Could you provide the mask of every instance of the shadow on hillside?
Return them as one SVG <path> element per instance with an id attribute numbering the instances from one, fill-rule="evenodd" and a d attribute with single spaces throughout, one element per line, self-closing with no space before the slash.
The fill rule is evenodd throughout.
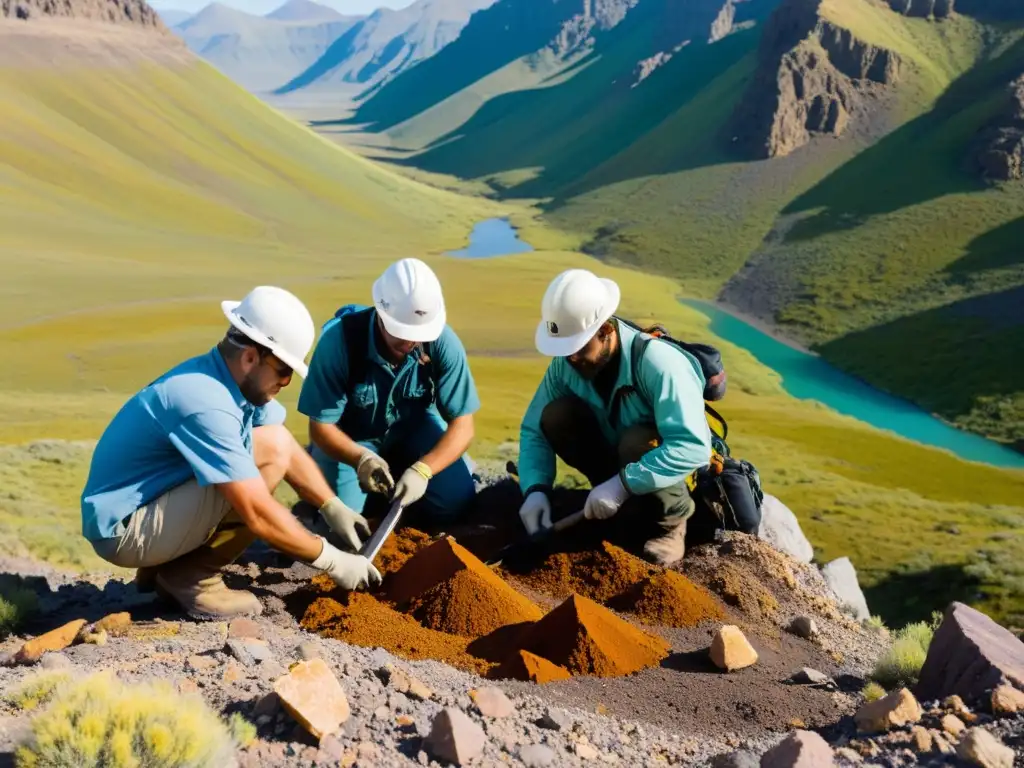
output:
<path id="1" fill-rule="evenodd" d="M 887 214 L 945 196 L 985 189 L 985 183 L 969 170 L 971 143 L 976 133 L 998 113 L 1006 102 L 1005 87 L 1024 65 L 1024 42 L 1020 42 L 997 59 L 970 71 L 954 82 L 938 100 L 932 110 L 901 127 L 871 147 L 860 153 L 786 208 L 784 215 L 823 209 L 799 223 L 787 234 L 787 241 L 793 242 L 859 226 L 872 216 Z"/>
<path id="2" fill-rule="evenodd" d="M 930 621 L 933 611 L 943 611 L 953 600 L 972 604 L 977 598 L 979 585 L 977 580 L 967 575 L 962 566 L 942 565 L 923 571 L 895 574 L 874 585 L 863 590 L 868 604 L 873 614 L 879 614 L 889 628 L 899 628 L 913 622 Z"/>
<path id="3" fill-rule="evenodd" d="M 1024 264 L 1024 216 L 990 231 L 972 241 L 968 248 L 967 253 L 947 268 L 946 272 L 956 276 L 967 276 L 973 273 L 996 269 L 1003 269 Z"/>
<path id="4" fill-rule="evenodd" d="M 979 296 L 915 314 L 845 336 L 821 346 L 819 350 L 825 358 L 889 391 L 899 392 L 949 418 L 968 413 L 978 399 L 988 396 L 1008 396 L 1024 391 L 1024 365 L 1019 364 L 1019 350 L 1024 349 L 1024 320 L 1019 309 L 1024 303 L 1023 286 L 996 293 Z M 945 382 L 936 388 L 935 382 Z"/>

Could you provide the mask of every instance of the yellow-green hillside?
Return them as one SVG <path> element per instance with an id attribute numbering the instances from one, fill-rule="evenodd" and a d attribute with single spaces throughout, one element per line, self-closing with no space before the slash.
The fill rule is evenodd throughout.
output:
<path id="1" fill-rule="evenodd" d="M 553 274 L 571 265 L 587 265 L 621 282 L 624 314 L 640 320 L 657 318 L 688 337 L 715 341 L 702 315 L 677 303 L 678 284 L 667 278 L 607 266 L 577 253 L 555 250 L 493 260 L 459 261 L 439 254 L 463 243 L 472 220 L 494 213 L 496 204 L 447 193 L 395 176 L 320 139 L 277 114 L 190 57 L 164 61 L 143 48 L 111 65 L 50 66 L 43 46 L 31 67 L 0 64 L 0 267 L 4 268 L 0 329 L 0 443 L 0 547 L 82 567 L 103 567 L 79 536 L 77 501 L 93 441 L 125 398 L 182 358 L 208 350 L 225 328 L 218 302 L 266 281 L 292 288 L 321 322 L 342 302 L 366 301 L 372 280 L 390 259 L 407 254 L 426 255 L 443 279 L 452 324 L 465 341 L 484 404 L 473 456 L 485 457 L 518 436 L 518 421 L 544 368 L 531 343 L 541 295 Z M 926 612 L 952 594 L 946 588 L 980 548 L 993 547 L 995 563 L 980 583 L 990 607 L 1003 616 L 1022 612 L 1019 596 L 1004 599 L 1024 553 L 1024 537 L 1014 523 L 1023 517 L 1024 474 L 981 467 L 900 440 L 784 395 L 774 374 L 737 348 L 722 344 L 733 387 L 722 408 L 731 424 L 734 448 L 762 469 L 766 488 L 794 507 L 824 559 L 851 553 L 867 584 L 879 585 L 872 605 L 898 622 Z M 505 208 L 536 244 L 562 240 L 524 209 Z M 884 590 L 885 581 L 909 570 L 922 574 L 923 590 Z M 288 424 L 300 436 L 305 426 L 292 407 Z M 295 381 L 281 399 L 293 407 L 300 383 Z M 956 522 L 962 534 L 954 537 L 935 527 Z M 46 439 L 84 442 L 27 444 Z"/>

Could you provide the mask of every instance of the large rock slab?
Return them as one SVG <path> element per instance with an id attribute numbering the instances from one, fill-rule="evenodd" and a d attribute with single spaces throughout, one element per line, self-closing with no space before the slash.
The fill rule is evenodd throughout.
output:
<path id="1" fill-rule="evenodd" d="M 825 565 L 822 569 L 822 573 L 829 586 L 836 595 L 840 604 L 855 618 L 860 621 L 870 618 L 870 612 L 864 595 L 860 587 L 856 571 L 848 557 L 841 557 Z"/>
<path id="2" fill-rule="evenodd" d="M 943 699 L 954 694 L 968 700 L 989 699 L 991 691 L 1004 682 L 1024 690 L 1024 644 L 1017 637 L 984 614 L 960 602 L 954 602 L 947 608 L 943 621 L 934 636 L 915 691 L 921 700 Z"/>
<path id="3" fill-rule="evenodd" d="M 276 681 L 274 687 L 282 705 L 295 720 L 312 735 L 319 739 L 336 732 L 350 716 L 350 707 L 340 684 L 322 658 L 296 663 L 287 674 Z"/>
<path id="4" fill-rule="evenodd" d="M 858 732 L 865 733 L 884 732 L 920 721 L 923 712 L 918 702 L 908 689 L 903 688 L 889 694 L 881 699 L 863 705 L 854 716 Z"/>
<path id="5" fill-rule="evenodd" d="M 794 513 L 776 497 L 765 494 L 762 504 L 762 516 L 758 536 L 776 549 L 803 563 L 810 563 L 814 556 L 813 547 L 804 534 Z"/>
<path id="6" fill-rule="evenodd" d="M 77 619 L 26 642 L 14 657 L 15 662 L 23 664 L 35 664 L 46 652 L 56 652 L 61 651 L 72 644 L 86 623 L 86 619 Z"/>
<path id="7" fill-rule="evenodd" d="M 758 654 L 738 627 L 734 625 L 726 625 L 721 628 L 713 639 L 710 649 L 710 658 L 716 666 L 729 672 L 745 668 L 754 664 L 758 661 Z"/>
<path id="8" fill-rule="evenodd" d="M 430 733 L 425 741 L 425 745 L 432 754 L 442 760 L 459 765 L 464 765 L 472 761 L 482 753 L 486 742 L 486 736 L 481 728 L 459 709 L 450 707 L 442 710 L 435 716 Z"/>

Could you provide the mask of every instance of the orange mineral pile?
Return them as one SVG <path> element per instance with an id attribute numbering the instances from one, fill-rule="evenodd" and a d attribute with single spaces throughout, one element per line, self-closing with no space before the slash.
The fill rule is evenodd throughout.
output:
<path id="1" fill-rule="evenodd" d="M 419 551 L 394 574 L 387 588 L 386 596 L 398 609 L 411 614 L 425 626 L 440 631 L 474 638 L 488 634 L 504 626 L 539 620 L 543 614 L 540 608 L 516 591 L 467 550 L 450 538 L 444 538 Z"/>
<path id="2" fill-rule="evenodd" d="M 573 674 L 590 675 L 603 677 L 625 675 L 659 663 L 670 651 L 670 645 L 659 637 L 646 633 L 617 616 L 611 611 L 580 595 L 573 595 L 527 630 L 520 639 L 521 650 L 528 651 L 566 669 Z"/>
<path id="3" fill-rule="evenodd" d="M 569 679 L 571 675 L 567 670 L 545 659 L 527 651 L 520 650 L 515 653 L 493 672 L 493 677 L 498 679 L 509 678 L 533 682 L 541 684 L 559 680 Z"/>
<path id="4" fill-rule="evenodd" d="M 602 542 L 600 548 L 593 551 L 556 553 L 549 556 L 539 568 L 525 575 L 516 574 L 516 578 L 536 591 L 556 597 L 563 598 L 575 593 L 602 603 L 620 594 L 636 583 L 654 574 L 659 570 L 643 560 L 608 542 Z"/>
<path id="5" fill-rule="evenodd" d="M 639 582 L 611 604 L 614 609 L 629 611 L 645 624 L 685 628 L 694 627 L 705 621 L 724 619 L 726 615 L 723 604 L 707 589 L 692 582 L 685 576 L 674 571 L 664 571 Z"/>

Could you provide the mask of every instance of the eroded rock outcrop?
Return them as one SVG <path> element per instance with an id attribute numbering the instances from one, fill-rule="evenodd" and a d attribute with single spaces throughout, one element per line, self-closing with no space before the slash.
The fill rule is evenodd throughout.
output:
<path id="1" fill-rule="evenodd" d="M 559 33 L 549 45 L 558 56 L 567 56 L 591 45 L 595 33 L 611 29 L 623 21 L 630 10 L 638 4 L 639 0 L 582 0 L 580 11 L 564 22 Z"/>
<path id="2" fill-rule="evenodd" d="M 143 0 L 0 0 L 0 17 L 28 20 L 41 17 L 60 17 L 132 25 L 162 30 L 166 29 L 154 10 Z"/>
<path id="3" fill-rule="evenodd" d="M 1008 106 L 990 126 L 980 133 L 974 152 L 978 171 L 984 178 L 999 181 L 1011 181 L 1024 179 L 1024 73 L 1010 84 L 1009 91 L 1010 98 Z"/>
<path id="4" fill-rule="evenodd" d="M 896 12 L 909 17 L 941 19 L 947 18 L 953 14 L 955 0 L 889 0 L 890 7 Z"/>
<path id="5" fill-rule="evenodd" d="M 760 49 L 758 70 L 736 112 L 729 128 L 729 139 L 758 158 L 783 157 L 808 143 L 813 135 L 841 136 L 861 104 L 863 93 L 873 88 L 892 85 L 899 80 L 901 60 L 895 52 L 866 43 L 819 14 L 822 0 L 786 0 L 777 10 L 766 26 Z"/>

